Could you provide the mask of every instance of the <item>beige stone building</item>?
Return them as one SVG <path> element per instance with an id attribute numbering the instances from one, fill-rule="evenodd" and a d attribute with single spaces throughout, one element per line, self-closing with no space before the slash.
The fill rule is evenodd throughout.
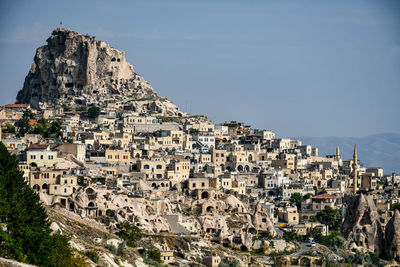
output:
<path id="1" fill-rule="evenodd" d="M 127 150 L 111 149 L 107 149 L 105 152 L 105 159 L 107 163 L 119 165 L 129 165 L 131 159 L 130 152 Z"/>
<path id="2" fill-rule="evenodd" d="M 136 171 L 143 173 L 146 179 L 161 179 L 165 177 L 166 167 L 166 162 L 161 159 L 154 159 L 150 160 L 140 159 L 136 164 Z"/>
<path id="3" fill-rule="evenodd" d="M 27 164 L 34 167 L 41 167 L 45 166 L 48 167 L 52 166 L 56 163 L 57 155 L 57 151 L 51 151 L 49 145 L 43 144 L 33 144 L 28 147 L 28 149 L 26 153 L 27 160 Z"/>
<path id="4" fill-rule="evenodd" d="M 281 221 L 290 225 L 297 225 L 299 222 L 299 214 L 296 207 L 285 206 L 287 207 L 279 208 L 278 211 L 278 219 Z"/>

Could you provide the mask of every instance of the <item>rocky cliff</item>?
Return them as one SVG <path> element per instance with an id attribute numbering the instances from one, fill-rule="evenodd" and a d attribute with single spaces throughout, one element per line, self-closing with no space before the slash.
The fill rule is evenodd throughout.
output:
<path id="1" fill-rule="evenodd" d="M 169 99 L 159 97 L 148 82 L 135 72 L 134 67 L 126 61 L 125 53 L 114 48 L 104 41 L 97 41 L 94 36 L 85 35 L 63 28 L 57 28 L 47 40 L 47 45 L 38 48 L 31 68 L 26 78 L 22 89 L 17 96 L 17 103 L 28 103 L 35 108 L 39 108 L 41 103 L 75 105 L 88 105 L 92 104 L 105 105 L 112 105 L 118 107 L 128 106 L 139 112 L 151 111 L 165 115 L 183 115 Z"/>
<path id="2" fill-rule="evenodd" d="M 374 252 L 380 255 L 383 245 L 383 233 L 376 206 L 371 196 L 367 196 L 362 193 L 354 198 L 348 206 L 346 216 L 343 225 L 343 231 L 352 248 L 356 248 L 364 252 Z"/>
<path id="3" fill-rule="evenodd" d="M 390 259 L 395 259 L 396 261 L 400 261 L 400 213 L 397 209 L 393 216 L 390 220 L 386 226 L 385 233 L 385 253 L 387 258 Z"/>

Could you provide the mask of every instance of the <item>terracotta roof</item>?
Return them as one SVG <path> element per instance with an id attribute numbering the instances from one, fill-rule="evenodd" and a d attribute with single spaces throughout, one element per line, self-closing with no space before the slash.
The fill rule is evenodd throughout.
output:
<path id="1" fill-rule="evenodd" d="M 0 119 L 0 124 L 4 123 L 6 120 L 7 119 Z"/>
<path id="2" fill-rule="evenodd" d="M 48 145 L 46 144 L 33 144 L 29 146 L 28 149 L 47 149 Z"/>
<path id="3" fill-rule="evenodd" d="M 33 125 L 37 124 L 38 121 L 36 120 L 30 120 L 29 119 L 28 124 L 32 126 Z"/>
<path id="4" fill-rule="evenodd" d="M 5 105 L 5 108 L 28 108 L 29 106 L 29 104 L 9 104 Z"/>
<path id="5" fill-rule="evenodd" d="M 323 194 L 322 194 L 312 197 L 312 199 L 336 199 L 336 197 L 325 193 Z"/>

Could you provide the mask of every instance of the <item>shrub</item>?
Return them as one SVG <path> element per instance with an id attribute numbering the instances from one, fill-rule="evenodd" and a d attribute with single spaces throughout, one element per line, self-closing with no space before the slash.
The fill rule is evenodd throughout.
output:
<path id="1" fill-rule="evenodd" d="M 117 234 L 119 237 L 126 241 L 128 246 L 132 247 L 136 247 L 136 243 L 142 238 L 142 234 L 140 229 L 136 226 L 128 222 L 123 222 L 125 223 L 118 224 L 117 226 L 120 230 Z"/>
<path id="2" fill-rule="evenodd" d="M 114 245 L 110 244 L 108 244 L 104 247 L 114 254 L 117 254 L 117 249 Z"/>
<path id="3" fill-rule="evenodd" d="M 92 250 L 88 251 L 84 254 L 89 258 L 95 263 L 98 263 L 99 260 L 99 256 L 97 252 Z"/>

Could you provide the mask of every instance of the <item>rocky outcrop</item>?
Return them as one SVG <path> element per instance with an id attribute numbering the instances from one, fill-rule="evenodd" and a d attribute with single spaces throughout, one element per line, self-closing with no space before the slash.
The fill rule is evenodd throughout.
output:
<path id="1" fill-rule="evenodd" d="M 254 209 L 254 212 L 252 218 L 252 223 L 256 228 L 257 229 L 267 231 L 270 233 L 270 236 L 275 237 L 277 234 L 274 226 L 270 219 L 270 216 L 267 211 L 263 208 L 261 203 L 257 203 L 257 204 Z"/>
<path id="2" fill-rule="evenodd" d="M 17 103 L 29 103 L 34 108 L 39 108 L 42 103 L 56 104 L 64 103 L 68 106 L 78 104 L 85 105 L 96 104 L 100 105 L 104 104 L 118 106 L 127 106 L 139 112 L 151 111 L 167 115 L 182 115 L 176 106 L 168 99 L 159 97 L 148 82 L 135 72 L 134 67 L 126 61 L 125 53 L 114 48 L 104 41 L 98 41 L 93 36 L 85 35 L 63 28 L 57 28 L 47 40 L 47 44 L 37 49 L 33 64 L 25 80 L 23 88 L 17 95 Z"/>
<path id="3" fill-rule="evenodd" d="M 386 258 L 391 260 L 393 259 L 399 262 L 400 260 L 400 212 L 396 209 L 395 212 L 392 218 L 391 218 L 386 226 L 385 233 L 385 252 Z"/>
<path id="4" fill-rule="evenodd" d="M 379 221 L 379 217 L 377 209 L 371 196 L 368 196 L 361 194 L 354 198 L 348 206 L 346 216 L 343 225 L 343 231 L 351 247 L 356 248 L 364 252 L 374 252 L 378 254 L 382 252 L 383 238 L 383 234 L 381 225 Z"/>

